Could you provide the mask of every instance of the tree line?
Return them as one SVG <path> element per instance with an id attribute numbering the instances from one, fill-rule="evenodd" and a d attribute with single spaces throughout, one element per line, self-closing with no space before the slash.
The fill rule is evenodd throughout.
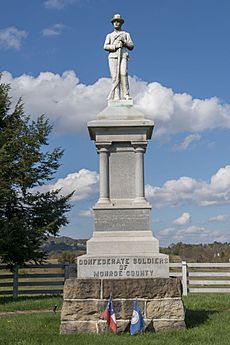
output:
<path id="1" fill-rule="evenodd" d="M 170 255 L 171 262 L 176 261 L 180 261 L 184 260 L 188 262 L 230 262 L 230 243 L 226 243 L 214 242 L 210 244 L 188 244 L 180 242 L 172 244 L 166 248 L 161 248 L 161 252 Z"/>

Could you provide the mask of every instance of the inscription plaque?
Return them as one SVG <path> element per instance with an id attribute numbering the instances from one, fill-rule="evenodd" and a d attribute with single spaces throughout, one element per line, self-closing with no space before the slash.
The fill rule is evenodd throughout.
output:
<path id="1" fill-rule="evenodd" d="M 156 256 L 119 256 L 93 257 L 86 255 L 84 255 L 78 258 L 78 277 L 107 279 L 116 278 L 114 279 L 125 278 L 145 278 L 162 277 L 160 278 L 168 277 L 169 267 L 169 263 L 168 256 L 163 254 L 159 254 Z"/>

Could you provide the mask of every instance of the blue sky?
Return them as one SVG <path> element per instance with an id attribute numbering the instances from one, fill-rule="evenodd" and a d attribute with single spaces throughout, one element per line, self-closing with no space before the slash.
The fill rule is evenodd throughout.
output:
<path id="1" fill-rule="evenodd" d="M 54 126 L 50 142 L 50 147 L 61 146 L 65 149 L 62 165 L 49 188 L 62 187 L 64 192 L 76 189 L 72 210 L 69 215 L 70 224 L 62 230 L 60 234 L 77 238 L 88 238 L 92 235 L 93 222 L 90 210 L 98 198 L 98 159 L 94 145 L 89 139 L 86 123 L 106 106 L 106 98 L 110 88 L 107 54 L 103 49 L 105 35 L 113 29 L 110 20 L 115 13 L 120 13 L 125 19 L 124 30 L 130 32 L 135 45 L 129 65 L 130 85 L 135 104 L 155 123 L 155 129 L 145 157 L 145 173 L 146 195 L 152 206 L 152 230 L 163 246 L 180 241 L 192 243 L 219 241 L 230 241 L 230 164 L 229 160 L 230 144 L 230 95 L 229 91 L 230 69 L 229 20 L 230 2 L 226 0 L 192 0 L 141 0 L 43 0 L 31 1 L 1 0 L 0 35 L 1 70 L 3 74 L 3 81 L 11 83 L 13 101 L 22 96 L 25 103 L 25 111 L 34 118 L 45 112 Z"/>

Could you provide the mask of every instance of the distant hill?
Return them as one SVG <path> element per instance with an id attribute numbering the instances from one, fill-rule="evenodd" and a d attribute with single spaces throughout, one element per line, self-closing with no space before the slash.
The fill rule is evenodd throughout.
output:
<path id="1" fill-rule="evenodd" d="M 86 243 L 87 239 L 73 239 L 69 237 L 63 236 L 59 236 L 61 237 L 51 237 L 44 243 L 42 247 L 45 252 L 47 252 L 48 255 L 61 253 L 65 251 L 78 251 L 85 252 L 86 250 Z"/>
<path id="2" fill-rule="evenodd" d="M 175 243 L 177 244 L 172 244 L 166 248 L 161 248 L 160 252 L 170 255 L 170 262 L 180 262 L 184 260 L 188 262 L 230 262 L 230 243 L 224 243 L 216 242 L 209 244 L 186 244 L 181 242 Z M 51 237 L 44 243 L 43 248 L 49 256 L 57 254 L 58 256 L 64 252 L 73 252 L 77 255 L 82 254 L 86 252 L 86 245 L 87 239 L 73 239 L 69 237 L 63 236 L 58 237 Z"/>

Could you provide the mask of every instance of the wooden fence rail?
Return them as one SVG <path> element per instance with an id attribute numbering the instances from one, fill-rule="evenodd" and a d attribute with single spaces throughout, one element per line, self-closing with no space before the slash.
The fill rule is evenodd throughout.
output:
<path id="1" fill-rule="evenodd" d="M 17 299 L 19 295 L 52 294 L 63 294 L 63 287 L 65 280 L 72 276 L 77 274 L 73 272 L 76 271 L 76 265 L 67 263 L 65 264 L 55 264 L 33 265 L 28 265 L 21 267 L 15 267 L 14 272 L 10 274 L 5 265 L 0 265 L 0 296 L 13 296 L 14 299 Z"/>
<path id="2" fill-rule="evenodd" d="M 0 264 L 0 296 L 13 296 L 14 299 L 17 299 L 19 295 L 52 294 L 62 294 L 65 280 L 71 277 L 76 277 L 77 266 L 74 264 L 65 263 L 67 264 L 55 264 L 33 265 L 29 265 L 22 267 L 16 267 L 13 274 L 7 270 L 6 266 Z M 207 293 L 211 292 L 222 293 L 230 293 L 230 263 L 188 263 L 183 261 L 180 263 L 170 263 L 170 277 L 181 277 L 183 295 L 187 295 L 189 293 Z"/>
<path id="3" fill-rule="evenodd" d="M 182 283 L 183 295 L 187 295 L 189 293 L 208 293 L 212 292 L 217 293 L 230 293 L 230 263 L 188 263 L 182 260 L 182 263 L 170 263 L 170 276 L 180 276 Z M 177 272 L 173 271 L 177 268 Z"/>

